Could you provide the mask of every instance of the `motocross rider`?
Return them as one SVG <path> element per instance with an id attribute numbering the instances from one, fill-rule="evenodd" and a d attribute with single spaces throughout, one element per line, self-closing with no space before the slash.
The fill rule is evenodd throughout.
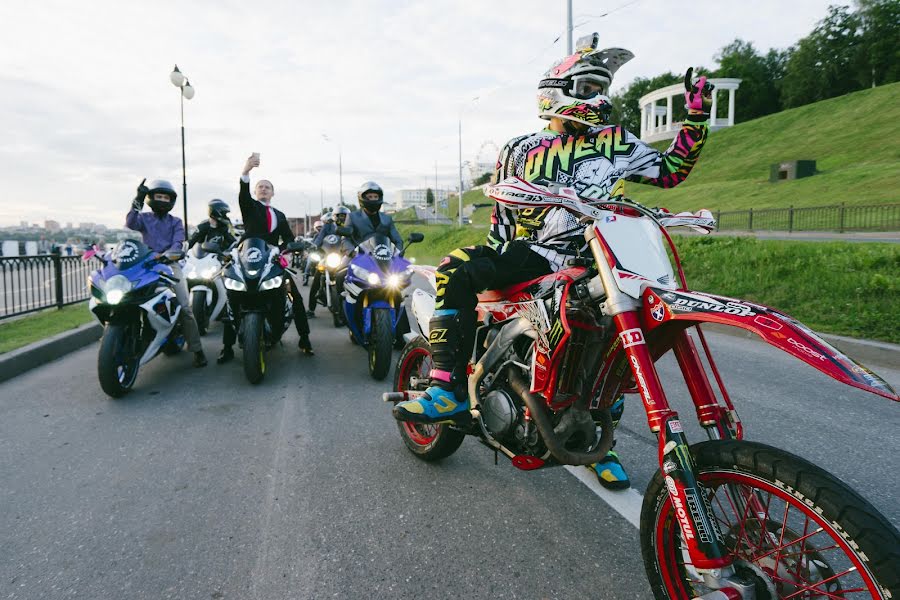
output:
<path id="1" fill-rule="evenodd" d="M 237 239 L 235 235 L 228 215 L 230 208 L 228 204 L 220 199 L 213 199 L 208 204 L 208 220 L 201 222 L 189 241 L 189 249 L 198 243 L 202 244 L 206 242 L 217 243 L 222 251 L 227 250 Z"/>
<path id="2" fill-rule="evenodd" d="M 144 244 L 157 253 L 182 252 L 185 239 L 185 229 L 181 219 L 169 214 L 175 204 L 177 193 L 170 182 L 163 180 L 153 180 L 149 187 L 144 185 L 145 178 L 139 185 L 126 218 L 126 226 L 130 229 L 141 232 Z M 191 309 L 186 280 L 183 276 L 179 262 L 174 262 L 169 265 L 177 282 L 174 289 L 178 301 L 182 309 L 184 331 L 189 351 L 194 353 L 193 367 L 204 367 L 208 363 L 203 351 L 197 323 Z M 152 212 L 140 212 L 145 202 Z"/>
<path id="3" fill-rule="evenodd" d="M 598 33 L 578 41 L 576 53 L 555 63 L 538 84 L 538 116 L 550 122 L 544 130 L 511 139 L 500 152 L 495 174 L 495 182 L 514 176 L 542 185 L 555 184 L 574 188 L 580 196 L 605 201 L 624 180 L 669 188 L 683 182 L 695 165 L 707 136 L 712 87 L 703 76 L 693 83 L 691 68 L 685 76 L 687 115 L 678 134 L 665 152 L 655 150 L 619 125 L 610 124 L 611 104 L 607 94 L 616 70 L 633 57 L 633 53 L 616 47 L 597 51 Z M 433 356 L 430 386 L 423 398 L 398 403 L 393 409 L 393 416 L 400 421 L 435 423 L 467 418 L 470 406 L 466 390 L 466 366 L 472 351 L 477 293 L 486 289 L 500 289 L 563 269 L 566 260 L 586 249 L 583 224 L 566 210 L 552 207 L 516 211 L 497 203 L 494 207 L 488 245 L 456 249 L 441 261 L 436 272 L 436 310 L 430 322 L 430 340 Z M 594 467 L 602 485 L 614 488 L 629 487 L 628 479 L 614 452 Z M 611 411 L 615 422 L 621 414 L 621 397 Z"/>
<path id="4" fill-rule="evenodd" d="M 295 239 L 283 212 L 271 206 L 271 201 L 275 194 L 273 185 L 269 180 L 261 179 L 255 185 L 256 200 L 250 195 L 249 172 L 260 165 L 259 154 L 253 153 L 246 161 L 240 178 L 239 189 L 239 202 L 245 229 L 242 239 L 253 237 L 264 239 L 268 244 L 282 248 Z M 309 337 L 310 331 L 302 298 L 292 270 L 285 269 L 286 278 L 289 283 L 295 327 L 299 336 L 298 347 L 303 354 L 310 356 L 314 354 Z M 223 334 L 223 348 L 217 360 L 219 364 L 229 361 L 235 356 L 232 347 L 236 339 L 236 333 L 230 320 L 225 322 Z"/>

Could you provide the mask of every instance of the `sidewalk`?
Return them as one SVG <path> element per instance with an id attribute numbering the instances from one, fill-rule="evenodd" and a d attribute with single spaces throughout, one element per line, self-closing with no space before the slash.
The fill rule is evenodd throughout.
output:
<path id="1" fill-rule="evenodd" d="M 709 235 L 724 237 L 732 237 L 736 236 L 747 237 L 754 237 L 761 239 L 800 241 L 830 241 L 863 242 L 900 243 L 900 231 L 894 232 L 853 232 L 841 233 L 825 231 L 808 231 L 796 232 L 774 231 L 750 231 L 728 230 L 714 232 Z M 690 236 L 705 235 L 688 230 L 683 231 L 672 231 L 673 234 Z"/>

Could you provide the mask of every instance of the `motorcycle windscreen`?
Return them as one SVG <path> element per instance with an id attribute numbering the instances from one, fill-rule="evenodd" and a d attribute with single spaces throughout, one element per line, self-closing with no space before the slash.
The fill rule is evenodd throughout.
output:
<path id="1" fill-rule="evenodd" d="M 380 269 L 384 272 L 388 272 L 395 252 L 395 247 L 390 238 L 383 234 L 377 233 L 367 239 L 359 245 L 360 249 L 372 257 Z"/>
<path id="2" fill-rule="evenodd" d="M 133 239 L 126 239 L 117 244 L 112 253 L 112 261 L 118 269 L 123 271 L 132 267 L 145 259 L 152 251 L 141 241 Z"/>
<path id="3" fill-rule="evenodd" d="M 240 243 L 238 250 L 242 270 L 246 279 L 255 279 L 259 277 L 266 265 L 269 254 L 269 248 L 267 243 L 263 240 L 259 238 L 249 238 Z"/>
<path id="4" fill-rule="evenodd" d="M 672 289 L 677 289 L 675 275 L 658 226 L 649 219 L 642 217 L 632 217 L 608 213 L 602 218 L 595 221 L 596 228 L 600 235 L 600 242 L 610 260 L 617 285 L 622 292 L 636 299 L 641 297 L 642 290 L 647 284 Z"/>

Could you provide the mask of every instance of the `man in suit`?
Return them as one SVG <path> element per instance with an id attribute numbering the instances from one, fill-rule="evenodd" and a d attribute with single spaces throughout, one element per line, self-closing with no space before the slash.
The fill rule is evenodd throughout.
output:
<path id="1" fill-rule="evenodd" d="M 287 244 L 293 241 L 294 237 L 284 213 L 270 205 L 275 193 L 273 184 L 268 180 L 262 179 L 258 181 L 254 189 L 256 196 L 255 200 L 250 193 L 250 171 L 260 164 L 259 155 L 254 153 L 246 160 L 240 179 L 239 200 L 245 231 L 241 239 L 260 238 L 270 245 L 277 246 L 283 250 Z M 302 297 L 299 291 L 299 287 L 291 271 L 285 271 L 289 274 L 290 292 L 293 303 L 293 317 L 299 337 L 298 347 L 306 355 L 314 355 L 309 338 L 309 327 Z M 235 339 L 235 332 L 230 323 L 226 323 L 223 339 L 224 347 L 217 362 L 223 363 L 235 357 L 232 348 Z"/>
<path id="2" fill-rule="evenodd" d="M 380 212 L 383 201 L 383 190 L 378 184 L 372 181 L 368 181 L 361 186 L 358 191 L 358 201 L 361 209 L 350 214 L 350 226 L 353 230 L 352 237 L 354 243 L 358 244 L 377 233 L 384 234 L 391 239 L 400 252 L 403 248 L 403 240 L 391 217 Z"/>

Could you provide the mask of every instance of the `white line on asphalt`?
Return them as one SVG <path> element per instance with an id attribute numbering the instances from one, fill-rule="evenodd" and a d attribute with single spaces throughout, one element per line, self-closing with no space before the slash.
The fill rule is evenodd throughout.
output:
<path id="1" fill-rule="evenodd" d="M 564 468 L 633 525 L 638 528 L 640 527 L 640 513 L 643 500 L 643 496 L 632 488 L 620 491 L 612 491 L 604 489 L 597 479 L 593 469 L 581 466 L 565 466 Z"/>

